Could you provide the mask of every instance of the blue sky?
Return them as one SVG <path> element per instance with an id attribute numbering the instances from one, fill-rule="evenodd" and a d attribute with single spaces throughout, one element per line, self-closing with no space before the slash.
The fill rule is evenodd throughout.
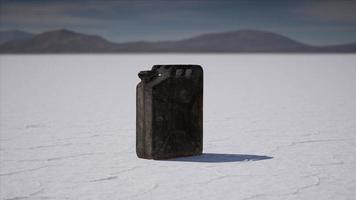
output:
<path id="1" fill-rule="evenodd" d="M 142 40 L 147 40 L 151 41 L 183 39 L 204 33 L 229 31 L 247 29 L 265 30 L 283 34 L 292 38 L 306 43 L 320 45 L 356 42 L 356 1 L 348 0 L 310 0 L 306 1 L 270 0 L 189 0 L 151 0 L 141 1 L 85 0 L 60 1 L 48 0 L 0 0 L 0 30 L 18 29 L 35 33 L 56 29 L 64 28 L 84 33 L 101 35 L 109 40 L 119 42 Z"/>

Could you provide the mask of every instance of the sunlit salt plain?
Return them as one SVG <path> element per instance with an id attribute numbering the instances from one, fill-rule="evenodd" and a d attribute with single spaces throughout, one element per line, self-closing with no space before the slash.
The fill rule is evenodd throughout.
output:
<path id="1" fill-rule="evenodd" d="M 98 199 L 102 200 L 151 199 L 232 199 L 354 199 L 356 195 L 356 55 L 297 55 L 255 54 L 229 55 L 140 54 L 136 55 L 34 55 L 0 56 L 0 198 L 4 200 L 35 199 Z M 137 73 L 141 70 L 147 70 L 154 64 L 201 64 L 204 68 L 204 156 L 164 161 L 158 161 L 138 159 L 135 153 L 135 88 L 139 80 Z"/>

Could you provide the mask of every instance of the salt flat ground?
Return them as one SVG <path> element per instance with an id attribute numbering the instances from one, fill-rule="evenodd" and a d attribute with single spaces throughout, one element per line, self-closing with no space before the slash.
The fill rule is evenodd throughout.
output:
<path id="1" fill-rule="evenodd" d="M 356 192 L 356 55 L 279 55 L 275 54 L 239 55 L 170 55 L 36 55 L 0 56 L 0 162 L 0 197 L 4 200 L 35 199 L 98 199 L 103 200 L 126 199 L 284 199 L 355 199 Z M 147 70 L 154 64 L 168 64 L 172 63 L 201 64 L 204 68 L 204 156 L 165 161 L 158 161 L 138 159 L 135 154 L 135 88 L 139 80 L 136 74 L 141 70 Z"/>

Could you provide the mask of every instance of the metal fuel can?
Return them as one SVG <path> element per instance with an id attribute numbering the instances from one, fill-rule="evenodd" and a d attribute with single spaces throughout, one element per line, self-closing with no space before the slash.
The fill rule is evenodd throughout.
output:
<path id="1" fill-rule="evenodd" d="M 138 75 L 141 80 L 136 89 L 136 153 L 139 158 L 152 159 L 166 159 L 184 156 L 198 155 L 202 153 L 203 147 L 203 70 L 201 66 L 197 65 L 154 65 L 150 71 L 141 71 Z"/>

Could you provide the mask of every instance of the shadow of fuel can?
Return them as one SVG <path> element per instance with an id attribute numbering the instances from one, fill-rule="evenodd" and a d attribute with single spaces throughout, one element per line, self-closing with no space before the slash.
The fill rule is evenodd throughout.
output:
<path id="1" fill-rule="evenodd" d="M 141 71 L 138 75 L 141 80 L 136 89 L 136 153 L 139 158 L 152 159 L 166 159 L 178 157 L 198 155 L 202 154 L 203 142 L 203 71 L 201 66 L 197 65 L 154 65 L 150 71 Z"/>

